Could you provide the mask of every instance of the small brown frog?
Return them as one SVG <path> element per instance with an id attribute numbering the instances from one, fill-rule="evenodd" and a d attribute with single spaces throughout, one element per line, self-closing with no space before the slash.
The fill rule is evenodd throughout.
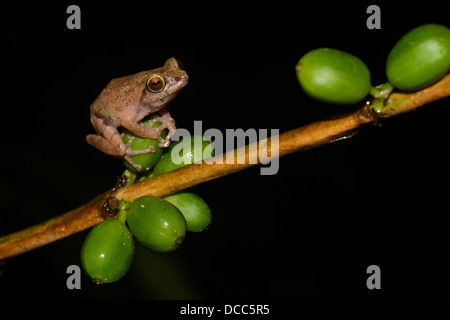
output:
<path id="1" fill-rule="evenodd" d="M 125 145 L 118 130 L 119 127 L 124 127 L 136 135 L 144 138 L 159 139 L 159 147 L 168 147 L 172 136 L 176 129 L 175 122 L 166 106 L 180 91 L 188 83 L 188 75 L 179 65 L 175 58 L 170 58 L 165 63 L 163 67 L 111 80 L 90 107 L 91 117 L 91 122 L 98 135 L 91 134 L 86 137 L 87 142 L 101 151 L 114 157 L 123 158 L 135 167 L 140 172 L 142 167 L 134 163 L 132 157 L 136 155 L 155 152 L 154 146 L 143 150 L 133 150 L 129 147 L 134 139 L 130 139 Z M 143 126 L 140 122 L 145 116 L 158 112 L 160 116 L 150 120 L 149 125 Z M 167 128 L 169 131 L 165 139 L 160 136 L 161 131 Z M 162 122 L 161 126 L 153 128 L 154 122 Z"/>

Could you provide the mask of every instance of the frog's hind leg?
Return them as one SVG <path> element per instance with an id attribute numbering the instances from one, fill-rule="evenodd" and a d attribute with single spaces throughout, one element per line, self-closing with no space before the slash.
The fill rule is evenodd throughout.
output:
<path id="1" fill-rule="evenodd" d="M 133 157 L 126 155 L 125 154 L 124 159 L 129 163 L 139 172 L 142 170 L 142 166 L 135 163 L 133 159 Z"/>
<path id="2" fill-rule="evenodd" d="M 123 158 L 133 166 L 137 171 L 141 171 L 142 167 L 134 162 L 132 156 L 144 153 L 155 152 L 155 148 L 152 146 L 147 150 L 138 150 L 134 151 L 128 146 L 131 144 L 131 140 L 127 145 L 124 145 L 125 148 L 123 153 L 116 148 L 115 148 L 113 144 L 103 137 L 99 135 L 89 135 L 85 138 L 89 144 L 95 147 L 106 154 L 115 157 Z M 120 138 L 122 142 L 122 137 L 119 135 Z"/>
<path id="3" fill-rule="evenodd" d="M 121 157 L 125 156 L 126 152 L 126 147 L 118 130 L 114 127 L 105 123 L 101 118 L 94 116 L 91 119 L 92 124 L 97 132 L 102 134 L 92 135 L 88 135 L 85 140 L 91 145 L 95 147 L 101 151 L 111 156 L 117 157 Z"/>
<path id="4" fill-rule="evenodd" d="M 117 148 L 107 140 L 101 136 L 99 135 L 95 135 L 91 134 L 86 137 L 86 139 L 87 143 L 96 148 L 104 153 L 114 157 L 120 157 L 124 156 L 124 153 L 123 153 Z"/>

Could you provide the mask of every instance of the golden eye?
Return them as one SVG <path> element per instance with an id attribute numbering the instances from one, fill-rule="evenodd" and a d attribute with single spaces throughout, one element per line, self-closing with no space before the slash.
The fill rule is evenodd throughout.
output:
<path id="1" fill-rule="evenodd" d="M 163 77 L 159 75 L 153 75 L 149 77 L 146 83 L 146 86 L 149 91 L 153 93 L 157 93 L 161 92 L 164 88 L 166 83 L 164 77 Z"/>

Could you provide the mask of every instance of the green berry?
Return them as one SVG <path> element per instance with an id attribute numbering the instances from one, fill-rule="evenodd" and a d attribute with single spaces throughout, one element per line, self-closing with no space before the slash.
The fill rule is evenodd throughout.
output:
<path id="1" fill-rule="evenodd" d="M 134 243 L 132 235 L 124 223 L 114 219 L 103 221 L 94 227 L 88 234 L 81 250 L 81 262 L 84 269 L 93 280 L 98 283 L 110 283 L 119 280 L 128 270 L 131 264 L 134 252 Z"/>
<path id="2" fill-rule="evenodd" d="M 162 199 L 151 196 L 142 196 L 134 201 L 130 206 L 127 218 L 128 225 L 131 231 L 138 241 L 148 248 L 160 252 L 167 252 L 172 251 L 179 247 L 185 238 L 186 232 L 186 221 L 181 212 L 172 204 Z"/>
<path id="3" fill-rule="evenodd" d="M 206 203 L 201 197 L 196 194 L 192 192 L 178 192 L 178 193 L 164 197 L 163 199 L 171 203 L 179 209 L 183 215 L 187 223 L 187 231 L 199 232 L 203 230 L 208 227 L 211 223 L 212 216 L 210 209 Z"/>
<path id="4" fill-rule="evenodd" d="M 444 26 L 436 24 L 427 24 L 415 28 L 404 35 L 395 45 L 388 56 L 386 66 L 386 72 L 388 80 L 393 86 L 401 90 L 410 91 L 421 89 L 430 85 L 438 80 L 450 70 L 450 29 Z"/>
<path id="5" fill-rule="evenodd" d="M 203 154 L 207 146 L 211 144 L 211 141 L 204 141 L 201 136 L 192 136 L 190 140 L 185 140 L 183 139 L 179 141 L 173 142 L 168 149 L 159 160 L 154 169 L 153 174 L 155 176 L 177 169 L 190 164 L 194 163 L 194 159 L 195 155 L 203 160 L 210 157 Z M 176 164 L 171 157 L 180 158 L 181 162 Z M 214 152 L 212 152 L 211 156 L 214 156 Z"/>
<path id="6" fill-rule="evenodd" d="M 141 166 L 142 170 L 138 171 L 127 161 L 122 161 L 127 169 L 134 174 L 146 172 L 153 168 L 160 158 L 163 153 L 163 148 L 159 148 L 159 140 L 155 139 L 143 138 L 136 135 L 125 129 L 124 128 L 122 138 L 124 143 L 127 144 L 131 136 L 134 138 L 130 146 L 131 150 L 142 150 L 147 149 L 151 146 L 155 147 L 155 152 L 145 153 L 147 154 L 136 155 L 132 157 L 133 160 L 136 164 Z M 161 131 L 161 137 L 165 138 L 167 134 L 167 130 Z M 157 122 L 152 126 L 156 128 L 160 126 L 162 122 Z M 142 122 L 142 125 L 149 125 L 150 120 Z"/>
<path id="7" fill-rule="evenodd" d="M 299 81 L 304 91 L 310 96 L 321 101 L 336 104 L 351 104 L 359 102 L 365 98 L 369 92 L 370 88 L 370 73 L 366 65 L 358 58 L 348 53 L 339 50 L 327 48 L 319 48 L 309 52 L 302 57 L 296 67 L 297 75 Z"/>

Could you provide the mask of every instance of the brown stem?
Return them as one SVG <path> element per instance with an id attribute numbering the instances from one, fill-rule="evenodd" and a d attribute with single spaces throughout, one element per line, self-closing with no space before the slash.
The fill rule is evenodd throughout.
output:
<path id="1" fill-rule="evenodd" d="M 450 96 L 450 74 L 448 74 L 435 84 L 420 91 L 410 94 L 393 92 L 389 97 L 387 104 L 398 102 L 393 108 L 384 111 L 380 116 L 386 118 L 410 111 L 416 108 L 442 98 Z"/>
<path id="2" fill-rule="evenodd" d="M 435 85 L 411 94 L 399 93 L 394 93 L 389 97 L 388 104 L 392 103 L 394 107 L 379 114 L 374 113 L 367 104 L 353 112 L 330 119 L 316 122 L 284 133 L 279 136 L 279 156 L 316 147 L 336 140 L 353 132 L 363 126 L 378 121 L 378 118 L 385 118 L 409 111 L 428 103 L 445 97 L 450 96 L 450 74 L 448 74 Z M 47 244 L 88 228 L 102 221 L 98 211 L 113 190 L 110 190 L 81 206 L 64 214 L 18 232 L 0 238 L 0 259 L 17 255 Z M 118 190 L 115 196 L 119 199 L 131 201 L 143 195 L 164 196 L 195 185 L 235 172 L 242 170 L 255 164 L 249 163 L 248 159 L 257 159 L 259 164 L 257 149 L 246 145 L 243 150 L 233 150 L 235 162 L 239 152 L 245 150 L 246 158 L 246 164 L 231 164 L 225 161 L 227 155 L 223 156 L 223 164 L 209 164 L 205 163 L 190 165 L 151 179 Z M 270 137 L 267 141 L 269 151 L 272 142 Z"/>

